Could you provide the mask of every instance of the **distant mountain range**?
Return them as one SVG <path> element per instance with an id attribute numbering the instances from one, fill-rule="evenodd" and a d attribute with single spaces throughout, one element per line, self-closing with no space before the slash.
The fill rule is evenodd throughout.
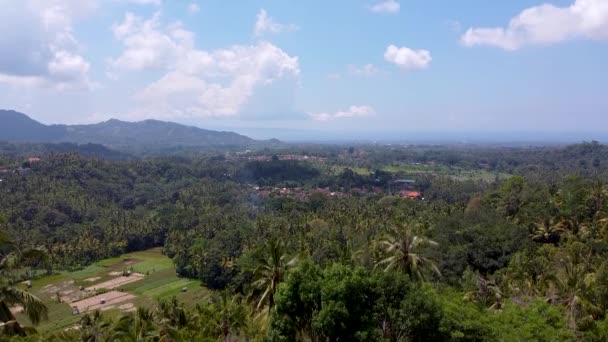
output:
<path id="1" fill-rule="evenodd" d="M 99 144 L 118 149 L 128 149 L 146 147 L 161 148 L 184 147 L 202 147 L 245 146 L 260 142 L 245 136 L 232 132 L 213 131 L 175 123 L 155 120 L 148 120 L 137 122 L 126 122 L 114 119 L 96 124 L 84 125 L 45 125 L 32 119 L 25 114 L 10 110 L 0 110 L 0 140 L 12 142 L 33 143 L 55 143 L 66 142 L 80 144 Z"/>

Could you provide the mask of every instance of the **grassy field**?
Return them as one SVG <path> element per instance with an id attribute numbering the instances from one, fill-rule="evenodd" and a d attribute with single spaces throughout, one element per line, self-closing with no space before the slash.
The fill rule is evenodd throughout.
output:
<path id="1" fill-rule="evenodd" d="M 410 164 L 394 164 L 392 165 L 385 165 L 380 169 L 384 171 L 394 173 L 400 173 L 413 176 L 427 174 L 441 176 L 447 176 L 461 181 L 468 180 L 493 182 L 498 176 L 498 179 L 505 179 L 511 176 L 511 175 L 504 173 L 498 173 L 492 172 L 482 169 L 466 169 L 455 167 L 450 167 L 443 165 Z"/>
<path id="2" fill-rule="evenodd" d="M 72 327 L 83 315 L 72 315 L 71 303 L 57 302 L 57 292 L 61 293 L 78 290 L 80 286 L 89 286 L 116 278 L 116 273 L 126 270 L 144 274 L 145 278 L 121 286 L 116 290 L 136 295 L 135 299 L 130 302 L 137 306 L 149 306 L 159 299 L 175 296 L 181 301 L 189 305 L 193 305 L 205 298 L 208 292 L 200 285 L 200 281 L 181 278 L 177 277 L 174 266 L 171 260 L 162 254 L 160 247 L 145 251 L 126 254 L 120 257 L 103 260 L 78 271 L 60 273 L 34 280 L 30 291 L 43 300 L 49 308 L 49 320 L 43 322 L 35 328 L 41 332 L 61 330 Z M 26 325 L 31 325 L 23 314 L 17 314 L 19 321 Z M 120 310 L 112 309 L 105 312 L 110 315 L 120 315 Z M 182 293 L 183 288 L 188 290 Z"/>
<path id="3" fill-rule="evenodd" d="M 377 168 L 383 171 L 397 174 L 398 173 L 408 176 L 425 175 L 447 176 L 462 181 L 467 180 L 493 182 L 497 177 L 501 180 L 512 176 L 505 173 L 498 173 L 492 172 L 482 169 L 466 169 L 455 167 L 449 167 L 445 165 L 433 164 L 391 164 L 389 165 L 383 165 Z M 331 165 L 329 171 L 331 174 L 338 175 L 344 171 L 347 167 L 338 165 Z M 356 168 L 349 168 L 359 175 L 369 175 L 371 170 L 366 168 L 358 167 Z"/>

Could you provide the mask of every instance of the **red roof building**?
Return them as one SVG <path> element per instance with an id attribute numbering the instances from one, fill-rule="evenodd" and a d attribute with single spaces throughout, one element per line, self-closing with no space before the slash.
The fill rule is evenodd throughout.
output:
<path id="1" fill-rule="evenodd" d="M 421 199 L 422 197 L 420 192 L 416 191 L 410 191 L 404 190 L 406 191 L 401 191 L 401 193 L 400 194 L 402 198 L 415 199 Z"/>

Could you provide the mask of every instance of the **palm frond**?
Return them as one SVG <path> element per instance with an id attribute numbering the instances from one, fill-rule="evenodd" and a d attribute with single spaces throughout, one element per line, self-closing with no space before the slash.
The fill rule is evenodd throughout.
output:
<path id="1" fill-rule="evenodd" d="M 0 301 L 9 305 L 12 306 L 17 304 L 22 306 L 26 315 L 34 325 L 38 324 L 42 320 L 48 318 L 48 308 L 38 297 L 26 291 L 12 287 L 4 287 L 0 289 Z"/>

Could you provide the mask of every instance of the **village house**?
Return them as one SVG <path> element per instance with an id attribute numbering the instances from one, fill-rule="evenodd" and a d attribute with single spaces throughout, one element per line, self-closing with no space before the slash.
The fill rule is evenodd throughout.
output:
<path id="1" fill-rule="evenodd" d="M 420 192 L 418 191 L 414 191 L 404 190 L 400 192 L 400 196 L 403 198 L 410 199 L 422 199 L 422 196 Z"/>

